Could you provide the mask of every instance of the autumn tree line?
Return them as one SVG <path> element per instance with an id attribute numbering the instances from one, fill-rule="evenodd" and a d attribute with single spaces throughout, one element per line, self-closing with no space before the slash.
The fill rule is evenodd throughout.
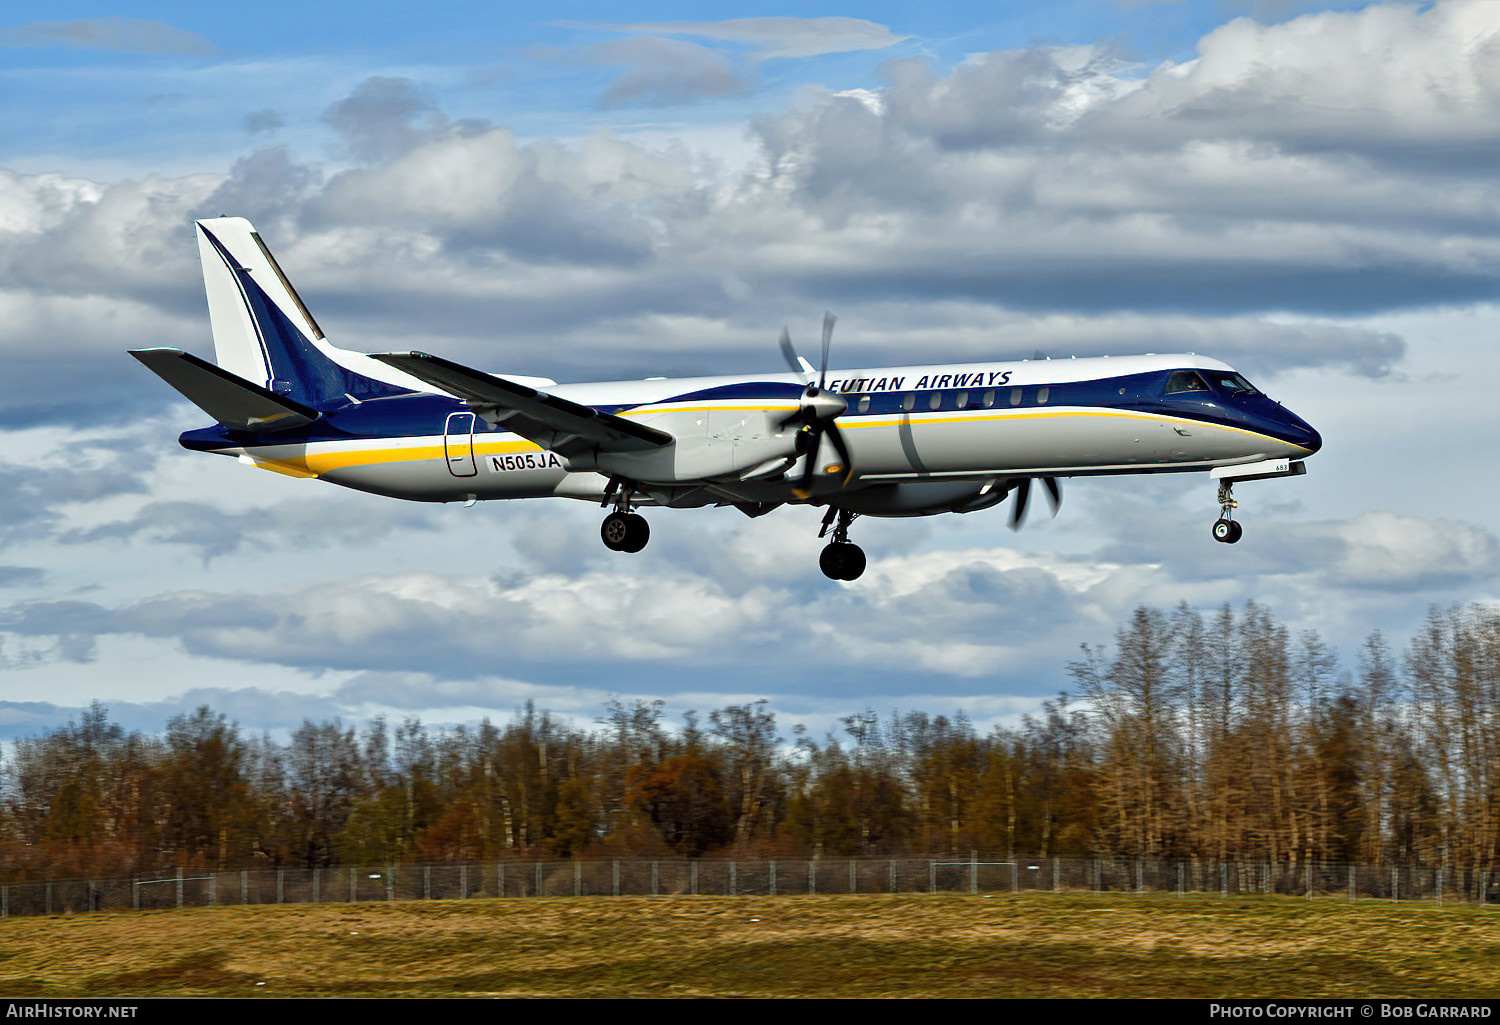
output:
<path id="1" fill-rule="evenodd" d="M 175 867 L 213 869 L 551 858 L 951 856 L 1209 858 L 1281 863 L 1389 863 L 1492 871 L 1500 848 L 1500 613 L 1478 606 L 1437 610 L 1399 653 L 1377 632 L 1346 662 L 1312 630 L 1294 633 L 1261 605 L 1214 610 L 1138 608 L 1107 646 L 1084 645 L 1067 669 L 1068 688 L 1016 727 L 980 733 L 964 715 L 859 711 L 821 738 L 796 725 L 784 737 L 766 701 L 685 715 L 681 726 L 669 727 L 660 702 L 611 702 L 596 723 L 578 726 L 527 705 L 506 721 L 432 729 L 417 721 L 304 722 L 285 743 L 246 733 L 207 707 L 172 719 L 157 736 L 124 731 L 97 702 L 75 722 L 14 743 L 0 764 L 0 880 L 125 875 Z"/>

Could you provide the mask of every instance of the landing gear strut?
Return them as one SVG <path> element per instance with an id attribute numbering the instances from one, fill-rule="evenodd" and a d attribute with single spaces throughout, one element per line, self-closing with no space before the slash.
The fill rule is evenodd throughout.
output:
<path id="1" fill-rule="evenodd" d="M 857 514 L 847 511 L 830 508 L 824 519 L 819 538 L 826 536 L 832 527 L 832 539 L 824 549 L 819 559 L 820 569 L 829 579 L 852 581 L 859 578 L 863 573 L 868 562 L 862 548 L 847 539 L 848 527 Z"/>
<path id="2" fill-rule="evenodd" d="M 1233 498 L 1231 480 L 1222 480 L 1219 485 L 1218 498 L 1221 508 L 1220 517 L 1214 524 L 1212 530 L 1214 539 L 1222 543 L 1232 544 L 1240 540 L 1243 532 L 1241 524 L 1232 519 L 1233 510 L 1237 507 L 1237 503 Z"/>
<path id="3" fill-rule="evenodd" d="M 616 509 L 605 518 L 601 527 L 601 537 L 605 546 L 611 550 L 632 553 L 642 550 L 649 540 L 650 534 L 649 526 L 645 518 L 631 511 L 633 490 L 629 483 L 617 479 L 612 479 L 600 505 L 608 505 L 612 500 Z"/>

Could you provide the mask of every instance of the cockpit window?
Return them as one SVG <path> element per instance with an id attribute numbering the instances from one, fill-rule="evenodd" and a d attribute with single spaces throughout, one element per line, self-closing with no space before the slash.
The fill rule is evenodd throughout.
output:
<path id="1" fill-rule="evenodd" d="M 1208 385 L 1198 373 L 1184 370 L 1173 372 L 1169 379 L 1165 390 L 1167 394 L 1172 394 L 1188 392 L 1205 392 L 1209 390 Z"/>
<path id="2" fill-rule="evenodd" d="M 1209 375 L 1214 385 L 1230 396 L 1249 395 L 1258 394 L 1258 390 L 1239 374 L 1218 372 Z"/>

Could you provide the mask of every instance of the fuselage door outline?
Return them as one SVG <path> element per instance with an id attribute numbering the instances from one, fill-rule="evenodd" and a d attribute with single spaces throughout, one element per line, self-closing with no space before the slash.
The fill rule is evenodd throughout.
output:
<path id="1" fill-rule="evenodd" d="M 477 474 L 473 445 L 473 435 L 475 424 L 475 414 L 471 412 L 456 412 L 448 415 L 445 423 L 444 442 L 445 460 L 450 473 L 456 477 L 469 477 Z"/>

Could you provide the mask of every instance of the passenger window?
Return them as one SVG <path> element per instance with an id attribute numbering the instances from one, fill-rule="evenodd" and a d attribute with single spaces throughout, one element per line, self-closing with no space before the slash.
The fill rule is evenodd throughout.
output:
<path id="1" fill-rule="evenodd" d="M 941 408 L 942 396 L 940 392 L 933 392 L 929 401 L 929 408 L 933 410 L 937 410 Z"/>
<path id="2" fill-rule="evenodd" d="M 992 389 L 984 393 L 982 402 L 984 407 L 988 408 L 994 406 L 995 393 Z"/>
<path id="3" fill-rule="evenodd" d="M 870 404 L 870 397 L 866 395 L 860 397 L 857 408 L 859 413 L 864 413 L 868 411 Z"/>
<path id="4" fill-rule="evenodd" d="M 1010 404 L 1013 406 L 1019 406 L 1022 400 L 1022 388 L 1012 388 L 1010 396 Z"/>
<path id="5" fill-rule="evenodd" d="M 1046 404 L 1048 401 L 1050 389 L 1045 387 L 1039 389 L 1037 396 L 1037 400 L 1039 404 Z"/>
<path id="6" fill-rule="evenodd" d="M 906 411 L 910 411 L 914 409 L 915 399 L 915 395 L 912 393 L 908 393 L 903 396 L 902 403 L 902 409 Z"/>
<path id="7" fill-rule="evenodd" d="M 955 404 L 957 409 L 965 409 L 968 404 L 968 392 L 959 392 L 956 398 Z"/>

